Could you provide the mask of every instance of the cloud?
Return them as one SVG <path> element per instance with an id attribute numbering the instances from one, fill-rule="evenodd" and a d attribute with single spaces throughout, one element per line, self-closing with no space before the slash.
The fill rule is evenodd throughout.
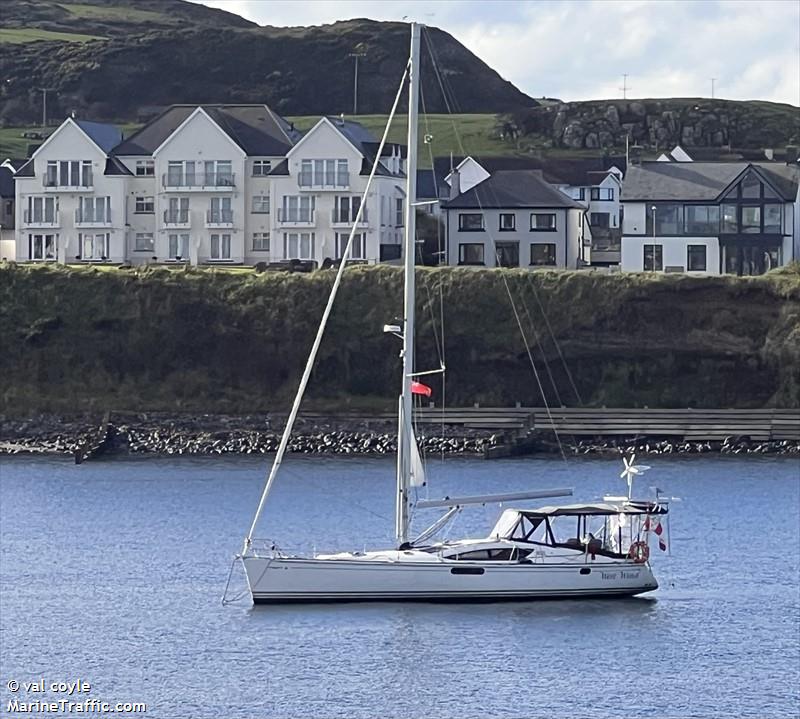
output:
<path id="1" fill-rule="evenodd" d="M 233 12 L 263 25 L 316 25 L 365 16 L 379 20 L 416 20 L 448 31 L 504 77 L 532 96 L 548 96 L 571 100 L 621 97 L 622 74 L 628 74 L 629 97 L 687 97 L 711 95 L 711 78 L 715 78 L 716 96 L 732 99 L 763 99 L 800 105 L 800 3 L 793 0 L 706 0 L 694 3 L 666 0 L 577 0 L 526 2 L 511 0 L 480 2 L 468 0 L 385 0 L 381 2 L 310 0 L 298 3 L 293 0 L 202 0 L 203 4 Z"/>

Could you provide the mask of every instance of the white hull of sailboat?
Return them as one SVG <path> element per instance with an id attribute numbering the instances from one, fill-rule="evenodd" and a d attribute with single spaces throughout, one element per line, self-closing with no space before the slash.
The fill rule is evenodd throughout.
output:
<path id="1" fill-rule="evenodd" d="M 414 562 L 367 561 L 356 559 L 276 558 L 245 556 L 244 565 L 254 603 L 389 601 L 447 601 L 451 602 L 521 600 L 579 597 L 632 596 L 655 590 L 658 585 L 648 565 L 625 562 L 604 563 L 593 566 L 582 563 L 547 564 L 495 563 Z"/>

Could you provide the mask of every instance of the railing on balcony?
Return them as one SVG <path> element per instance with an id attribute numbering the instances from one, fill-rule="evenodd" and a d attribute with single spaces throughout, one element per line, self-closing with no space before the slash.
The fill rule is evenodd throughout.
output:
<path id="1" fill-rule="evenodd" d="M 208 210 L 206 214 L 206 226 L 225 226 L 233 224 L 233 210 L 229 209 L 220 209 L 218 210 Z"/>
<path id="2" fill-rule="evenodd" d="M 283 208 L 278 208 L 278 223 L 282 225 L 311 226 L 315 223 L 315 209 L 300 209 L 288 211 Z"/>
<path id="3" fill-rule="evenodd" d="M 62 182 L 56 177 L 43 175 L 42 184 L 45 190 L 72 191 L 87 191 L 93 189 L 93 179 L 91 173 L 85 173 L 85 176 L 76 182 L 66 181 Z"/>
<path id="4" fill-rule="evenodd" d="M 335 225 L 352 225 L 356 218 L 358 210 L 352 211 L 348 211 L 334 208 L 331 213 L 331 223 Z M 364 226 L 368 225 L 368 215 L 367 208 L 363 208 L 358 224 L 360 226 Z"/>
<path id="5" fill-rule="evenodd" d="M 165 188 L 198 189 L 229 189 L 235 187 L 235 174 L 224 172 L 216 172 L 206 173 L 202 172 L 188 173 L 169 172 L 162 175 L 162 183 Z"/>
<path id="6" fill-rule="evenodd" d="M 46 227 L 60 227 L 60 213 L 56 211 L 51 212 L 33 211 L 25 209 L 23 213 L 23 222 L 25 225 Z"/>
<path id="7" fill-rule="evenodd" d="M 350 184 L 349 173 L 337 173 L 333 175 L 329 174 L 321 176 L 306 172 L 301 172 L 298 176 L 298 186 L 302 189 L 334 189 L 339 190 L 349 188 Z"/>
<path id="8" fill-rule="evenodd" d="M 98 209 L 94 211 L 85 211 L 79 208 L 75 210 L 75 225 L 111 225 L 111 215 L 110 208 L 102 209 Z"/>
<path id="9" fill-rule="evenodd" d="M 164 224 L 169 225 L 189 225 L 189 210 L 164 210 Z"/>

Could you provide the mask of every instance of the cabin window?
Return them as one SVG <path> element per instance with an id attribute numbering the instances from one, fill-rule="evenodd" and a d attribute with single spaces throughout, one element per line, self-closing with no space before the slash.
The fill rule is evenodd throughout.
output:
<path id="1" fill-rule="evenodd" d="M 484 221 L 482 213 L 461 213 L 459 216 L 459 231 L 465 232 L 476 231 L 484 231 Z"/>
<path id="2" fill-rule="evenodd" d="M 499 216 L 499 231 L 515 231 L 515 215 L 512 213 L 501 213 Z"/>
<path id="3" fill-rule="evenodd" d="M 688 245 L 687 250 L 687 271 L 706 271 L 707 267 L 707 249 L 706 245 Z"/>
<path id="4" fill-rule="evenodd" d="M 531 245 L 531 257 L 530 264 L 533 266 L 556 266 L 556 247 L 555 243 L 535 243 Z"/>
<path id="5" fill-rule="evenodd" d="M 555 213 L 531 213 L 530 226 L 531 231 L 556 231 L 556 217 Z"/>
<path id="6" fill-rule="evenodd" d="M 483 243 L 463 243 L 459 245 L 459 265 L 484 265 L 484 255 L 485 249 Z"/>
<path id="7" fill-rule="evenodd" d="M 449 557 L 449 559 L 464 561 L 509 561 L 513 559 L 523 558 L 529 554 L 531 550 L 521 550 L 515 547 L 504 547 L 506 548 L 486 549 L 476 550 L 465 552 Z"/>

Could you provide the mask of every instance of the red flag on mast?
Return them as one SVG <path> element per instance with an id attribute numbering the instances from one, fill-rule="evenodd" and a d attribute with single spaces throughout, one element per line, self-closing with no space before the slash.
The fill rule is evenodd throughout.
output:
<path id="1" fill-rule="evenodd" d="M 411 390 L 412 394 L 416 394 L 423 395 L 429 397 L 432 395 L 432 388 L 419 382 L 413 381 L 412 379 L 411 386 Z"/>

